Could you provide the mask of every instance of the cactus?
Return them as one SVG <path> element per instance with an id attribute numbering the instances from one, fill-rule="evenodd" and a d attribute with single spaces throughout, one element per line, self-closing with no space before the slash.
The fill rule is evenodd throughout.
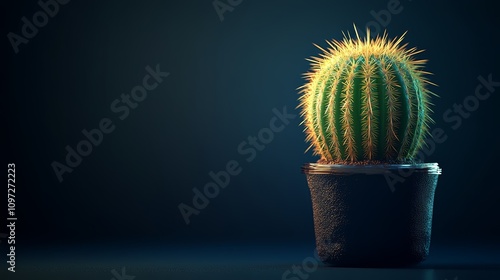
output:
<path id="1" fill-rule="evenodd" d="M 361 40 L 355 26 L 356 39 L 349 34 L 341 41 L 326 41 L 330 47 L 326 50 L 316 45 L 324 54 L 308 59 L 311 63 L 311 71 L 305 74 L 307 83 L 300 88 L 299 106 L 306 134 L 306 141 L 310 143 L 308 150 L 313 148 L 314 154 L 320 156 L 320 162 L 333 163 L 382 162 L 403 162 L 412 161 L 424 143 L 424 139 L 429 130 L 429 124 L 433 122 L 430 116 L 430 96 L 435 94 L 426 88 L 430 85 L 435 85 L 426 78 L 429 73 L 422 69 L 427 60 L 417 60 L 413 57 L 421 51 L 414 48 L 406 49 L 407 44 L 401 44 L 405 35 L 389 40 L 386 32 L 381 36 L 371 39 L 369 29 Z"/>

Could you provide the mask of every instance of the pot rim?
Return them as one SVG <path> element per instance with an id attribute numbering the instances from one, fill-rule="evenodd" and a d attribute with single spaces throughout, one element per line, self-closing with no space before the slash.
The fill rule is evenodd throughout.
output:
<path id="1" fill-rule="evenodd" d="M 307 174 L 335 174 L 339 175 L 346 174 L 379 174 L 390 173 L 396 171 L 400 171 L 405 173 L 410 171 L 438 175 L 442 174 L 442 169 L 438 165 L 438 163 L 422 163 L 400 164 L 374 164 L 360 165 L 338 164 L 304 163 L 301 168 L 302 173 Z"/>

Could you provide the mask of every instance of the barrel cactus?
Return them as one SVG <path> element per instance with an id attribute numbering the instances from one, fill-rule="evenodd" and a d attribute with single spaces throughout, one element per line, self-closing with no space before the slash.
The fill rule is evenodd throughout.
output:
<path id="1" fill-rule="evenodd" d="M 415 60 L 415 55 L 421 52 L 415 48 L 406 49 L 407 45 L 402 43 L 405 34 L 392 40 L 388 39 L 387 33 L 372 39 L 368 29 L 365 37 L 361 39 L 355 27 L 356 38 L 346 35 L 342 41 L 327 41 L 329 48 L 324 49 L 316 45 L 323 53 L 318 57 L 311 58 L 311 71 L 305 74 L 307 83 L 301 87 L 299 101 L 306 134 L 306 141 L 310 143 L 308 150 L 313 148 L 314 154 L 321 157 L 319 162 L 329 163 L 388 162 L 402 162 L 413 161 L 418 151 L 422 147 L 431 122 L 430 96 L 435 94 L 428 89 L 429 84 L 434 85 L 426 77 L 430 74 L 422 69 L 427 60 Z"/>

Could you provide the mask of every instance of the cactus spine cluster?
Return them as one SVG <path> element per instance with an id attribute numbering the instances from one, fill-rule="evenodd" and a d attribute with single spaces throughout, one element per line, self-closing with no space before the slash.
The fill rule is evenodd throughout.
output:
<path id="1" fill-rule="evenodd" d="M 411 161 L 423 144 L 429 125 L 433 121 L 430 117 L 430 95 L 435 95 L 425 87 L 429 84 L 433 84 L 424 77 L 429 73 L 422 70 L 426 60 L 417 60 L 413 57 L 421 52 L 415 48 L 406 49 L 407 44 L 401 45 L 405 34 L 400 37 L 389 40 L 387 34 L 371 39 L 369 29 L 365 38 L 361 40 L 355 26 L 356 38 L 346 35 L 342 41 L 327 41 L 329 48 L 325 49 L 317 46 L 323 53 L 318 57 L 311 58 L 311 72 L 304 74 L 308 82 L 301 87 L 299 102 L 307 139 L 315 154 L 321 157 L 320 161 L 328 162 L 389 161 Z"/>

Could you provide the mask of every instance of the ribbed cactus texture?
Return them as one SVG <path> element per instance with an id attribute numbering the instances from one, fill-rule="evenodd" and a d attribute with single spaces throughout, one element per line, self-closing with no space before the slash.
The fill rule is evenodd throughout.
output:
<path id="1" fill-rule="evenodd" d="M 307 82 L 301 89 L 299 101 L 308 141 L 315 154 L 321 157 L 320 161 L 329 162 L 390 161 L 403 161 L 412 160 L 423 144 L 430 122 L 430 95 L 435 95 L 425 87 L 431 83 L 425 77 L 428 73 L 422 69 L 427 60 L 417 60 L 413 57 L 420 52 L 416 48 L 406 49 L 407 44 L 402 44 L 403 36 L 389 40 L 387 34 L 371 39 L 369 29 L 365 38 L 361 40 L 356 29 L 356 39 L 346 34 L 342 41 L 327 42 L 329 46 L 326 50 L 317 46 L 323 53 L 318 57 L 310 58 L 312 70 L 305 74 Z"/>

